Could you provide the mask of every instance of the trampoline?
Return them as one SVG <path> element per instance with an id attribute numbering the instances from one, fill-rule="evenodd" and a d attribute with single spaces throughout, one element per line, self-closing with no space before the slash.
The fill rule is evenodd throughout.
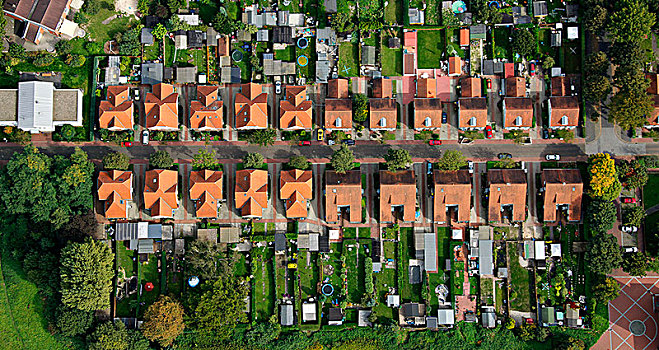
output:
<path id="1" fill-rule="evenodd" d="M 243 54 L 242 52 L 238 50 L 234 50 L 231 55 L 232 59 L 237 62 L 241 62 L 243 58 Z"/>
<path id="2" fill-rule="evenodd" d="M 451 7 L 453 12 L 453 13 L 457 14 L 466 12 L 467 8 L 465 2 L 461 0 L 460 0 L 453 2 L 453 3 Z"/>
<path id="3" fill-rule="evenodd" d="M 188 280 L 188 285 L 193 288 L 197 286 L 199 283 L 200 282 L 198 277 L 196 276 L 191 276 Z"/>
<path id="4" fill-rule="evenodd" d="M 332 295 L 334 291 L 334 287 L 330 284 L 324 284 L 321 288 L 321 290 L 322 294 L 326 296 L 330 296 Z"/>
<path id="5" fill-rule="evenodd" d="M 148 292 L 150 292 L 154 290 L 154 286 L 152 282 L 147 282 L 145 285 L 144 289 Z"/>
<path id="6" fill-rule="evenodd" d="M 309 45 L 309 42 L 307 38 L 303 37 L 302 37 L 297 40 L 297 44 L 298 48 L 302 49 L 306 49 Z"/>
<path id="7" fill-rule="evenodd" d="M 299 66 L 304 67 L 308 65 L 308 58 L 304 55 L 302 55 L 297 58 L 297 62 Z"/>

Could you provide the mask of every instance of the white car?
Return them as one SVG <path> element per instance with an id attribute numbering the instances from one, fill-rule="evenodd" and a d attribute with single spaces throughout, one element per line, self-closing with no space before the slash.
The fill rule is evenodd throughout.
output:
<path id="1" fill-rule="evenodd" d="M 550 154 L 546 155 L 546 160 L 549 161 L 559 161 L 560 159 L 560 155 L 556 154 Z"/>
<path id="2" fill-rule="evenodd" d="M 627 253 L 634 253 L 638 252 L 638 248 L 636 247 L 626 247 L 625 249 L 624 247 L 624 252 Z"/>
<path id="3" fill-rule="evenodd" d="M 139 101 L 140 99 L 140 93 L 139 89 L 135 89 L 134 92 L 134 99 L 135 101 Z"/>
<path id="4" fill-rule="evenodd" d="M 468 162 L 467 160 L 468 170 L 469 168 L 469 173 L 473 173 L 474 169 L 474 162 L 470 160 Z"/>
<path id="5" fill-rule="evenodd" d="M 275 90 L 276 94 L 281 94 L 282 90 L 282 85 L 281 81 L 277 81 L 276 83 L 275 81 Z"/>
<path id="6" fill-rule="evenodd" d="M 149 143 L 149 132 L 148 130 L 144 130 L 142 133 L 142 142 L 145 146 L 146 145 Z"/>
<path id="7" fill-rule="evenodd" d="M 622 226 L 621 231 L 627 233 L 631 233 L 638 232 L 638 227 L 634 226 Z"/>

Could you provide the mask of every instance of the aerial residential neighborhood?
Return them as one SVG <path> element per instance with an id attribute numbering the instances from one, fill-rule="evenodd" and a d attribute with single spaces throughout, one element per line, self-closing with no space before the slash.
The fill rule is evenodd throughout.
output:
<path id="1" fill-rule="evenodd" d="M 0 31 L 3 40 L 0 67 L 0 209 L 3 213 L 0 234 L 0 348 L 13 349 L 652 349 L 659 348 L 659 3 L 655 0 L 298 0 L 183 1 L 175 0 L 4 0 Z"/>

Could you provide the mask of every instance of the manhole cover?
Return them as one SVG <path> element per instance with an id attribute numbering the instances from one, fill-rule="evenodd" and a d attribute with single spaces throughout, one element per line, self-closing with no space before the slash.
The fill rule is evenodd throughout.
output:
<path id="1" fill-rule="evenodd" d="M 635 320 L 630 323 L 629 328 L 630 332 L 635 336 L 640 336 L 644 334 L 646 330 L 646 326 L 645 325 L 642 321 L 638 320 Z"/>

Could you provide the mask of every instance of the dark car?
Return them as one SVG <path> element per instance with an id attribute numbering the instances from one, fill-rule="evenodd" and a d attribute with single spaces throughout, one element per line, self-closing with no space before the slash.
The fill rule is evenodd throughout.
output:
<path id="1" fill-rule="evenodd" d="M 501 159 L 512 158 L 512 155 L 509 153 L 500 153 L 497 155 L 498 159 Z"/>
<path id="2" fill-rule="evenodd" d="M 350 146 L 353 145 L 355 145 L 355 140 L 349 139 L 345 140 L 343 140 L 343 143 Z"/>
<path id="3" fill-rule="evenodd" d="M 542 132 L 542 138 L 544 139 L 548 139 L 549 137 L 549 131 L 547 129 L 543 129 Z"/>
<path id="4" fill-rule="evenodd" d="M 448 113 L 444 112 L 442 114 L 442 122 L 443 124 L 447 124 L 448 122 L 447 114 Z"/>

